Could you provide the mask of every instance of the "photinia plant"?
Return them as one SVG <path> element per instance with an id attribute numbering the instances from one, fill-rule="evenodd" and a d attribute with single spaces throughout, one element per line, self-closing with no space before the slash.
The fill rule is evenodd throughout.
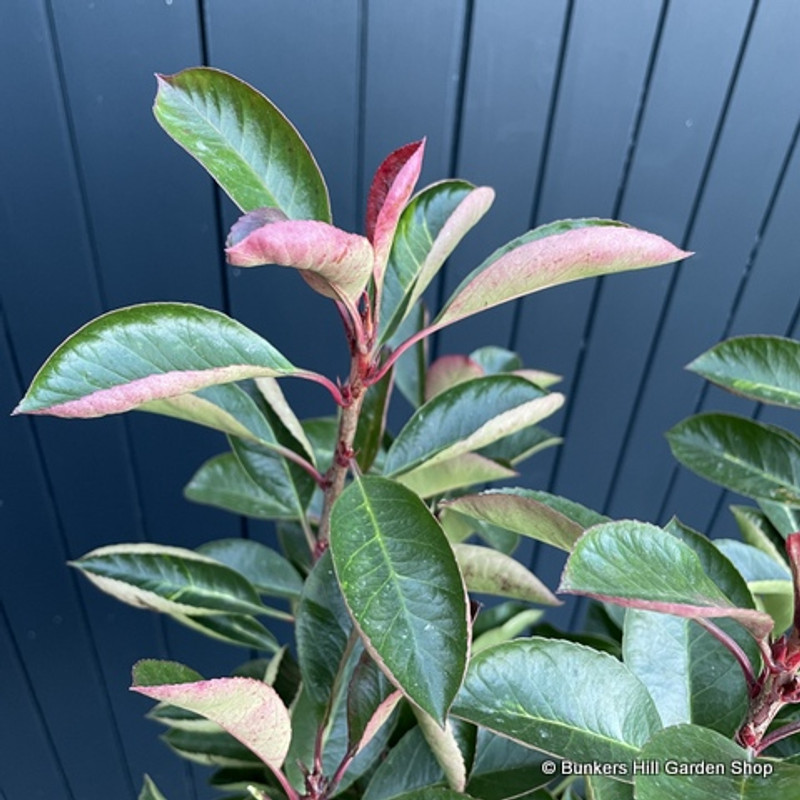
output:
<path id="1" fill-rule="evenodd" d="M 364 236 L 332 225 L 327 188 L 310 151 L 290 123 L 261 93 L 227 73 L 201 67 L 159 79 L 154 113 L 165 131 L 202 164 L 243 213 L 227 239 L 226 259 L 238 267 L 277 265 L 296 269 L 311 288 L 338 308 L 350 354 L 350 374 L 338 379 L 297 367 L 262 337 L 218 311 L 178 302 L 147 303 L 106 313 L 68 338 L 43 365 L 15 412 L 87 418 L 133 410 L 168 415 L 225 433 L 229 450 L 202 465 L 185 489 L 188 499 L 277 524 L 278 549 L 253 540 L 226 539 L 190 549 L 152 543 L 114 544 L 93 550 L 73 563 L 95 585 L 125 602 L 159 612 L 218 640 L 257 651 L 233 676 L 207 679 L 179 663 L 145 660 L 133 667 L 133 690 L 158 702 L 149 715 L 167 727 L 166 742 L 183 757 L 218 767 L 210 782 L 232 798 L 430 800 L 591 797 L 597 800 L 791 797 L 780 788 L 799 779 L 792 761 L 754 759 L 798 727 L 790 718 L 780 734 L 766 730 L 794 699 L 798 636 L 771 638 L 783 606 L 761 598 L 786 598 L 792 575 L 770 549 L 770 571 L 739 543 L 718 546 L 674 520 L 666 529 L 635 521 L 614 522 L 565 498 L 520 488 L 476 489 L 514 477 L 516 464 L 560 440 L 538 425 L 564 403 L 553 374 L 525 367 L 514 353 L 492 346 L 427 362 L 426 338 L 450 324 L 527 294 L 578 279 L 669 263 L 689 255 L 659 237 L 607 219 L 563 220 L 531 230 L 500 248 L 470 273 L 431 319 L 423 303 L 426 290 L 458 243 L 491 207 L 493 191 L 448 179 L 416 191 L 425 141 L 401 146 L 379 166 L 369 192 Z M 540 621 L 542 609 L 560 601 L 512 554 L 522 535 L 570 553 L 560 590 L 592 597 L 591 626 L 585 635 L 561 634 Z M 297 377 L 326 387 L 337 409 L 330 417 L 300 421 L 286 400 L 277 378 Z M 787 518 L 800 491 L 795 471 L 763 508 L 770 520 Z M 415 409 L 397 432 L 387 431 L 387 411 L 396 387 Z M 762 549 L 777 540 L 762 517 L 741 511 Z M 295 642 L 282 645 L 268 628 L 269 618 L 294 623 Z M 725 766 L 722 775 L 668 768 L 702 761 Z M 164 797 L 147 777 L 140 798 Z M 796 574 L 796 539 L 788 537 L 790 571 Z M 798 446 L 787 433 L 781 440 L 785 450 Z"/>

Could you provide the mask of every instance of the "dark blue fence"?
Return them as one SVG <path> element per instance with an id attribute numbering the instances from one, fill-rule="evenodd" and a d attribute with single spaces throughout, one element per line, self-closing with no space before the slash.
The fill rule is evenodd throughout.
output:
<path id="1" fill-rule="evenodd" d="M 346 353 L 327 332 L 335 321 L 329 307 L 288 270 L 232 271 L 222 264 L 220 242 L 233 213 L 198 167 L 161 133 L 151 116 L 153 76 L 204 62 L 239 74 L 267 93 L 301 129 L 328 177 L 337 224 L 358 230 L 371 171 L 387 151 L 424 135 L 429 138 L 424 181 L 456 175 L 497 188 L 495 208 L 452 260 L 433 296 L 445 297 L 465 272 L 496 246 L 540 222 L 570 216 L 618 217 L 698 252 L 686 265 L 565 286 L 448 329 L 434 345 L 441 355 L 491 343 L 519 350 L 527 365 L 562 373 L 569 404 L 556 422 L 567 443 L 525 465 L 521 482 L 569 496 L 610 515 L 665 521 L 672 513 L 715 536 L 732 533 L 725 495 L 675 466 L 662 435 L 689 413 L 711 406 L 753 412 L 681 370 L 690 359 L 723 337 L 746 331 L 798 335 L 800 166 L 796 149 L 800 102 L 800 5 L 794 0 L 362 0 L 3 0 L 0 4 L 0 394 L 0 408 L 10 412 L 41 361 L 64 336 L 103 310 L 151 299 L 185 300 L 223 309 L 262 333 L 293 361 L 333 375 L 344 373 Z M 138 657 L 171 655 L 212 676 L 233 668 L 240 655 L 98 594 L 63 563 L 105 542 L 147 540 L 190 546 L 225 536 L 269 537 L 268 530 L 183 501 L 180 489 L 200 462 L 224 447 L 219 436 L 145 414 L 87 422 L 0 417 L 0 798 L 135 798 L 143 771 L 150 770 L 170 799 L 207 797 L 203 776 L 179 765 L 141 717 L 148 704 L 126 692 L 130 666 Z M 296 393 L 303 415 L 326 413 L 324 392 Z M 544 551 L 530 554 L 543 577 L 553 586 L 559 563 Z"/>

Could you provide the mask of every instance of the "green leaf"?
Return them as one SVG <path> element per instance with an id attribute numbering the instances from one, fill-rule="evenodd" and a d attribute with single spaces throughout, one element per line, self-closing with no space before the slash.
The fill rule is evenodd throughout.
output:
<path id="1" fill-rule="evenodd" d="M 780 502 L 762 499 L 758 499 L 758 505 L 779 532 L 784 539 L 795 532 L 800 531 L 800 508 Z"/>
<path id="2" fill-rule="evenodd" d="M 786 563 L 784 552 L 784 540 L 780 533 L 774 526 L 764 512 L 756 508 L 748 506 L 732 505 L 730 508 L 745 542 L 757 548 L 775 560 L 781 563 Z"/>
<path id="3" fill-rule="evenodd" d="M 463 792 L 466 785 L 467 775 L 467 766 L 454 732 L 452 720 L 446 719 L 443 728 L 425 712 L 415 707 L 414 711 L 420 729 L 436 759 L 442 768 L 450 788 L 458 792 Z"/>
<path id="4" fill-rule="evenodd" d="M 634 791 L 633 787 L 629 784 L 616 780 L 598 775 L 587 778 L 589 789 L 588 800 L 635 800 Z"/>
<path id="5" fill-rule="evenodd" d="M 431 364 L 427 371 L 425 385 L 426 401 L 459 384 L 485 375 L 483 368 L 476 362 L 472 361 L 469 357 L 461 355 L 447 355 L 439 358 Z"/>
<path id="6" fill-rule="evenodd" d="M 287 755 L 291 734 L 289 713 L 274 689 L 261 681 L 237 677 L 187 683 L 142 686 L 134 682 L 133 690 L 151 698 L 197 713 L 216 723 L 234 738 L 252 751 L 272 769 L 279 769 Z"/>
<path id="7" fill-rule="evenodd" d="M 584 278 L 666 264 L 690 256 L 660 237 L 609 220 L 585 219 L 555 222 L 536 228 L 495 251 L 488 259 L 464 279 L 433 323 L 435 330 L 492 307 L 545 288 Z"/>
<path id="8" fill-rule="evenodd" d="M 302 421 L 303 430 L 309 441 L 314 451 L 318 469 L 323 473 L 328 470 L 332 462 L 338 435 L 338 421 L 336 417 L 325 417 L 305 420 Z"/>
<path id="9" fill-rule="evenodd" d="M 631 762 L 645 743 L 662 725 L 647 690 L 626 666 L 609 655 L 570 642 L 532 638 L 502 644 L 480 652 L 472 660 L 463 686 L 453 706 L 453 714 L 500 734 L 552 755 L 576 761 Z"/>
<path id="10" fill-rule="evenodd" d="M 643 774 L 635 776 L 635 795 L 638 800 L 663 800 L 667 798 L 680 798 L 684 800 L 774 800 L 795 797 L 800 778 L 800 766 L 753 758 L 744 750 L 722 735 L 694 725 L 681 725 L 667 728 L 655 735 L 642 751 L 641 758 L 643 762 L 653 762 L 653 774 Z"/>
<path id="11" fill-rule="evenodd" d="M 145 774 L 142 789 L 138 797 L 138 800 L 166 800 L 166 799 L 149 776 Z"/>
<path id="12" fill-rule="evenodd" d="M 480 454 L 493 460 L 515 465 L 537 453 L 545 449 L 561 444 L 563 440 L 546 429 L 539 426 L 533 425 L 495 442 L 476 451 Z"/>
<path id="13" fill-rule="evenodd" d="M 414 409 L 425 403 L 425 381 L 428 359 L 428 339 L 423 337 L 397 359 L 393 367 L 394 378 L 397 388 Z M 410 313 L 387 344 L 389 350 L 394 350 L 407 339 L 423 330 L 429 322 L 429 316 L 424 302 L 420 302 Z"/>
<path id="14" fill-rule="evenodd" d="M 362 800 L 392 800 L 422 788 L 445 784 L 445 778 L 442 770 L 419 728 L 415 726 L 398 741 L 372 775 Z"/>
<path id="15" fill-rule="evenodd" d="M 92 583 L 105 592 L 130 605 L 178 615 L 188 615 L 228 613 L 241 614 L 261 614 L 266 612 L 255 590 L 243 576 L 226 566 L 190 550 L 147 543 L 135 543 L 106 546 L 92 551 L 71 564 L 81 570 Z"/>
<path id="16" fill-rule="evenodd" d="M 401 796 L 405 800 L 471 800 L 469 796 L 450 789 L 437 787 L 427 787 L 415 790 Z"/>
<path id="17" fill-rule="evenodd" d="M 704 478 L 741 494 L 755 498 L 800 504 L 800 445 L 791 436 L 781 434 L 773 427 L 737 416 L 717 413 L 705 413 L 690 418 L 678 424 L 667 433 L 667 439 L 674 455 L 683 464 Z"/>
<path id="18" fill-rule="evenodd" d="M 430 465 L 424 463 L 414 469 L 399 476 L 397 480 L 423 498 L 433 497 L 453 490 L 493 481 L 506 479 L 518 475 L 515 471 L 477 453 L 463 453 L 450 459 Z"/>
<path id="19" fill-rule="evenodd" d="M 283 502 L 281 498 L 267 492 L 252 480 L 233 453 L 226 453 L 211 459 L 201 466 L 184 490 L 185 497 L 195 502 L 218 507 L 237 514 L 259 519 L 297 519 L 297 509 Z"/>
<path id="20" fill-rule="evenodd" d="M 335 300 L 341 300 L 354 309 L 371 276 L 374 256 L 370 242 L 364 237 L 346 232 L 327 223 L 313 220 L 290 220 L 278 210 L 271 208 L 258 208 L 241 217 L 233 226 L 227 241 L 226 252 L 228 263 L 240 267 L 253 267 L 273 264 L 297 269 L 304 280 L 318 293 Z"/>
<path id="21" fill-rule="evenodd" d="M 691 722 L 717 730 L 731 737 L 740 725 L 748 704 L 747 686 L 741 669 L 725 646 L 704 630 L 685 619 L 669 615 L 629 608 L 625 616 L 623 643 L 624 661 L 648 688 L 665 726 Z"/>
<path id="22" fill-rule="evenodd" d="M 470 354 L 469 358 L 479 364 L 485 373 L 490 375 L 503 373 L 507 373 L 522 369 L 523 363 L 518 354 L 507 349 L 496 346 L 485 346 L 475 350 Z"/>
<path id="23" fill-rule="evenodd" d="M 242 438 L 258 442 L 265 446 L 282 450 L 271 427 L 251 395 L 239 385 L 231 383 L 208 387 L 197 392 L 145 403 L 138 410 L 156 413 L 192 422 Z"/>
<path id="24" fill-rule="evenodd" d="M 453 553 L 440 527 L 420 498 L 401 485 L 383 478 L 367 477 L 355 480 L 342 494 L 334 505 L 331 521 L 330 549 L 342 593 L 372 655 L 406 696 L 441 724 L 462 679 L 466 665 L 468 626 L 466 594 Z M 436 663 L 437 669 L 430 670 L 430 663 Z"/>
<path id="25" fill-rule="evenodd" d="M 385 377 L 377 383 L 369 387 L 363 402 L 353 445 L 359 467 L 365 474 L 373 464 L 379 452 L 386 425 L 386 418 L 393 379 L 393 375 L 390 370 Z"/>
<path id="26" fill-rule="evenodd" d="M 517 613 L 513 616 L 494 627 L 489 628 L 474 638 L 471 650 L 473 655 L 497 644 L 503 643 L 516 638 L 540 621 L 544 613 L 541 609 L 526 609 Z"/>
<path id="27" fill-rule="evenodd" d="M 228 566 L 246 577 L 259 593 L 268 595 L 293 599 L 299 598 L 303 588 L 303 580 L 292 565 L 280 553 L 265 545 L 252 540 L 231 538 L 209 542 L 197 548 L 197 552 Z"/>
<path id="28" fill-rule="evenodd" d="M 544 775 L 540 767 L 545 758 L 543 754 L 494 733 L 484 728 L 479 728 L 477 734 L 476 752 L 466 789 L 467 794 L 480 800 L 510 800 L 548 783 L 552 780 L 552 776 Z"/>
<path id="29" fill-rule="evenodd" d="M 721 342 L 690 363 L 687 368 L 720 386 L 733 392 L 758 401 L 800 409 L 800 342 L 782 337 L 758 335 L 737 337 Z"/>
<path id="30" fill-rule="evenodd" d="M 279 649 L 278 641 L 268 629 L 252 616 L 238 614 L 191 616 L 172 614 L 171 616 L 179 622 L 212 638 L 232 644 L 276 653 Z M 282 619 L 291 619 L 291 616 L 273 609 L 266 609 L 261 613 Z"/>
<path id="31" fill-rule="evenodd" d="M 468 544 L 455 544 L 453 548 L 466 585 L 469 591 L 503 597 L 518 599 L 549 606 L 554 606 L 562 604 L 539 579 L 518 561 L 494 549 Z"/>
<path id="32" fill-rule="evenodd" d="M 589 529 L 576 544 L 563 573 L 559 591 L 585 595 L 626 607 L 658 611 L 692 619 L 731 617 L 748 629 L 756 639 L 764 639 L 772 630 L 772 620 L 764 613 L 736 606 L 706 573 L 699 557 L 691 548 L 669 533 L 653 525 L 632 521 L 605 523 Z"/>
<path id="33" fill-rule="evenodd" d="M 194 670 L 178 662 L 173 661 L 150 659 L 142 659 L 135 664 L 132 671 L 134 680 L 139 686 L 160 685 L 166 683 L 190 683 L 203 680 L 202 676 Z"/>
<path id="34" fill-rule="evenodd" d="M 390 338 L 415 303 L 421 296 L 446 260 L 467 233 L 487 211 L 493 200 L 494 192 L 487 187 L 476 189 L 473 185 L 461 180 L 445 180 L 427 187 L 417 194 L 405 208 L 398 222 L 386 272 L 380 313 L 382 342 Z"/>
<path id="35" fill-rule="evenodd" d="M 309 473 L 296 464 L 286 459 L 272 450 L 246 440 L 229 437 L 230 446 L 245 474 L 265 495 L 270 496 L 282 507 L 290 510 L 291 518 L 300 519 L 304 518 L 307 506 L 315 487 L 314 481 Z"/>
<path id="36" fill-rule="evenodd" d="M 283 427 L 295 441 L 299 444 L 303 454 L 310 460 L 312 464 L 316 465 L 315 456 L 312 446 L 306 435 L 302 425 L 286 399 L 277 380 L 273 378 L 255 378 L 254 383 L 260 396 L 264 399 Z"/>
<path id="37" fill-rule="evenodd" d="M 395 439 L 388 453 L 384 468 L 387 475 L 396 475 L 407 472 L 423 463 L 429 464 L 441 462 L 466 452 L 474 451 L 510 434 L 534 424 L 557 410 L 565 400 L 562 394 L 545 394 L 524 379 L 514 376 L 489 376 L 471 380 L 453 387 L 434 398 L 417 410 Z"/>
<path id="38" fill-rule="evenodd" d="M 386 721 L 402 695 L 393 687 L 384 674 L 366 652 L 362 652 L 348 686 L 347 697 L 347 714 L 348 748 L 359 751 L 368 743 L 377 731 Z"/>
<path id="39" fill-rule="evenodd" d="M 291 219 L 316 219 L 330 221 L 330 207 L 326 186 L 312 154 L 293 126 L 269 100 L 249 85 L 229 74 L 211 68 L 192 68 L 171 76 L 158 76 L 158 92 L 154 107 L 155 118 L 169 135 L 203 165 L 243 212 L 266 206 L 277 207 Z"/>
<path id="40" fill-rule="evenodd" d="M 256 767 L 261 763 L 255 754 L 225 731 L 216 726 L 214 730 L 204 731 L 173 729 L 160 737 L 176 754 L 189 761 L 206 766 L 235 768 Z"/>
<path id="41" fill-rule="evenodd" d="M 318 560 L 306 580 L 302 596 L 298 605 L 296 617 L 296 634 L 298 658 L 306 691 L 320 709 L 324 707 L 331 701 L 331 693 L 340 672 L 343 668 L 342 660 L 346 653 L 352 624 L 337 584 L 330 555 L 327 551 Z"/>
<path id="42" fill-rule="evenodd" d="M 185 395 L 213 385 L 228 383 L 252 377 L 284 375 L 310 376 L 295 367 L 271 345 L 255 333 L 222 313 L 191 304 L 173 303 L 151 303 L 119 309 L 100 316 L 69 337 L 47 360 L 36 375 L 27 393 L 13 413 L 46 414 L 64 417 L 95 417 L 132 410 L 150 402 Z"/>
<path id="43" fill-rule="evenodd" d="M 539 493 L 520 489 L 499 489 L 461 497 L 441 504 L 448 512 L 455 512 L 479 523 L 486 523 L 551 545 L 570 552 L 583 532 L 583 527 L 564 514 L 540 501 Z"/>

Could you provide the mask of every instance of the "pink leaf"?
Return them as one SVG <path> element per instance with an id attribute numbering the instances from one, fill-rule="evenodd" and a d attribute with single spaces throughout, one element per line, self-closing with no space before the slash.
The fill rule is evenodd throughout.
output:
<path id="1" fill-rule="evenodd" d="M 323 222 L 281 219 L 283 215 L 273 209 L 258 209 L 245 215 L 233 226 L 226 251 L 229 263 L 235 266 L 246 267 L 274 264 L 299 269 L 305 280 L 318 292 L 334 299 L 347 299 L 354 303 L 365 288 L 372 270 L 373 250 L 368 240 L 361 236 L 349 233 Z"/>
<path id="2" fill-rule="evenodd" d="M 426 402 L 442 392 L 458 384 L 476 377 L 481 377 L 485 374 L 483 368 L 476 362 L 464 355 L 450 355 L 440 357 L 429 366 L 425 382 L 425 396 Z"/>
<path id="3" fill-rule="evenodd" d="M 356 754 L 361 752 L 370 742 L 388 719 L 403 696 L 401 691 L 395 690 L 379 704 L 373 715 L 370 718 L 358 743 L 356 750 Z"/>
<path id="4" fill-rule="evenodd" d="M 398 221 L 402 211 L 411 196 L 421 171 L 425 143 L 425 139 L 402 146 L 392 153 L 384 160 L 375 173 L 368 197 L 366 219 L 366 233 L 375 250 L 375 264 L 374 271 L 376 286 L 381 285 Z"/>
<path id="5" fill-rule="evenodd" d="M 499 250 L 463 281 L 433 324 L 434 330 L 500 304 L 549 287 L 585 278 L 660 265 L 683 259 L 692 254 L 681 250 L 659 236 L 618 223 L 600 220 L 575 220 L 549 224 L 528 233 Z"/>
<path id="6" fill-rule="evenodd" d="M 273 770 L 278 770 L 286 758 L 291 738 L 291 725 L 288 711 L 274 689 L 263 682 L 248 678 L 224 678 L 188 683 L 142 686 L 134 685 L 131 689 L 150 698 L 197 713 L 217 724 L 252 751 Z"/>

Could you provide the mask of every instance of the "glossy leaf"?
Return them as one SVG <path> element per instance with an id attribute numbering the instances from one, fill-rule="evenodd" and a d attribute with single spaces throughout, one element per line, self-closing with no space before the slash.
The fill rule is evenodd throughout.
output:
<path id="1" fill-rule="evenodd" d="M 437 761 L 440 765 L 450 788 L 458 792 L 463 792 L 466 785 L 467 775 L 467 766 L 454 732 L 452 720 L 447 719 L 442 727 L 428 715 L 419 709 L 415 709 L 415 714 L 420 729 Z"/>
<path id="2" fill-rule="evenodd" d="M 260 594 L 298 599 L 303 589 L 302 578 L 288 560 L 275 550 L 259 542 L 237 538 L 231 538 L 209 542 L 196 549 L 198 552 L 228 566 L 246 577 Z"/>
<path id="3" fill-rule="evenodd" d="M 541 451 L 561 444 L 563 439 L 555 435 L 541 426 L 533 425 L 481 448 L 477 452 L 482 455 L 493 460 L 507 463 L 515 466 L 524 460 Z"/>
<path id="4" fill-rule="evenodd" d="M 253 768 L 262 763 L 255 754 L 226 732 L 215 725 L 215 730 L 203 731 L 172 729 L 160 737 L 177 755 L 191 762 L 205 766 L 229 768 Z"/>
<path id="5" fill-rule="evenodd" d="M 193 683 L 203 679 L 199 673 L 185 665 L 178 662 L 153 659 L 142 659 L 134 667 L 137 683 L 142 686 L 151 685 L 158 685 L 166 683 Z"/>
<path id="6" fill-rule="evenodd" d="M 453 548 L 466 585 L 469 591 L 503 597 L 518 599 L 544 605 L 554 606 L 562 604 L 539 579 L 518 561 L 494 549 L 468 544 L 455 544 Z"/>
<path id="7" fill-rule="evenodd" d="M 427 401 L 456 385 L 475 378 L 483 377 L 485 373 L 481 366 L 467 356 L 459 355 L 450 355 L 440 357 L 430 365 L 426 376 L 425 397 Z"/>
<path id="8" fill-rule="evenodd" d="M 352 623 L 336 582 L 330 553 L 326 552 L 317 562 L 306 580 L 303 594 L 297 609 L 296 634 L 298 659 L 303 677 L 306 691 L 319 708 L 325 706 L 331 701 L 331 693 L 340 671 L 343 667 L 342 660 L 347 650 L 347 644 L 352 628 Z"/>
<path id="9" fill-rule="evenodd" d="M 584 278 L 665 264 L 685 258 L 690 254 L 679 249 L 660 237 L 612 221 L 592 219 L 561 221 L 542 226 L 521 236 L 496 251 L 461 283 L 433 323 L 435 330 L 492 307 L 542 289 Z"/>
<path id="10" fill-rule="evenodd" d="M 286 399 L 277 380 L 273 378 L 255 378 L 254 383 L 258 392 L 272 410 L 284 428 L 300 446 L 302 453 L 316 466 L 314 451 L 299 420 Z"/>
<path id="11" fill-rule="evenodd" d="M 781 502 L 762 499 L 758 499 L 758 505 L 779 532 L 784 539 L 793 533 L 800 531 L 800 508 Z"/>
<path id="12" fill-rule="evenodd" d="M 687 368 L 720 386 L 733 392 L 758 401 L 800 409 L 800 341 L 774 336 L 741 336 L 721 342 L 690 363 Z"/>
<path id="13" fill-rule="evenodd" d="M 446 777 L 419 728 L 415 726 L 398 741 L 372 775 L 362 800 L 393 800 L 425 787 L 443 786 Z"/>
<path id="14" fill-rule="evenodd" d="M 484 728 L 479 728 L 477 734 L 476 751 L 466 790 L 469 795 L 480 800 L 509 800 L 523 795 L 540 786 L 544 786 L 552 780 L 552 776 L 545 775 L 540 768 L 545 758 L 543 754 L 494 733 Z"/>
<path id="15" fill-rule="evenodd" d="M 545 394 L 524 379 L 513 376 L 489 376 L 468 381 L 453 387 L 434 398 L 418 409 L 397 436 L 388 452 L 384 468 L 386 475 L 398 475 L 409 471 L 422 463 L 431 464 L 447 460 L 463 453 L 476 450 L 510 434 L 534 424 L 553 413 L 563 404 L 564 396 L 557 393 Z"/>
<path id="16" fill-rule="evenodd" d="M 734 505 L 730 508 L 745 542 L 757 548 L 778 562 L 786 563 L 784 552 L 784 540 L 780 533 L 773 525 L 765 513 L 757 508 L 746 506 Z"/>
<path id="17" fill-rule="evenodd" d="M 588 800 L 635 800 L 634 789 L 631 785 L 614 779 L 598 775 L 587 778 L 587 782 L 589 789 Z"/>
<path id="18" fill-rule="evenodd" d="M 800 444 L 791 437 L 778 432 L 776 428 L 744 418 L 728 414 L 704 413 L 685 420 L 667 432 L 667 439 L 675 457 L 690 469 L 706 479 L 746 496 L 800 505 Z"/>
<path id="19" fill-rule="evenodd" d="M 216 723 L 232 736 L 251 750 L 271 768 L 278 769 L 285 759 L 291 736 L 289 713 L 275 691 L 265 683 L 247 678 L 224 678 L 188 683 L 157 685 L 139 685 L 135 669 L 132 689 L 153 699 L 195 712 Z"/>
<path id="20" fill-rule="evenodd" d="M 472 645 L 472 653 L 476 654 L 492 646 L 517 638 L 542 619 L 544 612 L 540 609 L 527 609 L 517 613 L 497 626 L 486 630 L 474 639 Z"/>
<path id="21" fill-rule="evenodd" d="M 137 410 L 160 414 L 195 423 L 232 435 L 254 441 L 280 452 L 285 450 L 276 439 L 273 430 L 251 394 L 238 384 L 230 383 L 205 388 L 196 392 L 148 402 L 140 406 Z"/>
<path id="22" fill-rule="evenodd" d="M 374 255 L 370 242 L 362 236 L 345 232 L 327 223 L 313 220 L 289 220 L 274 209 L 262 208 L 250 212 L 239 220 L 231 230 L 225 251 L 229 264 L 239 267 L 252 267 L 271 264 L 298 269 L 304 280 L 316 291 L 329 298 L 346 300 L 354 307 L 371 276 Z"/>
<path id="23" fill-rule="evenodd" d="M 485 374 L 497 374 L 513 372 L 522 369 L 523 365 L 522 360 L 518 354 L 505 348 L 493 345 L 479 347 L 469 355 L 470 359 L 475 362 L 484 370 Z"/>
<path id="24" fill-rule="evenodd" d="M 104 314 L 86 325 L 66 340 L 44 363 L 14 413 L 48 414 L 65 417 L 94 417 L 131 410 L 150 402 L 192 393 L 209 386 L 227 383 L 257 376 L 304 375 L 267 342 L 249 329 L 221 313 L 190 304 L 172 303 L 153 303 L 124 308 Z"/>
<path id="25" fill-rule="evenodd" d="M 186 498 L 195 502 L 218 507 L 234 513 L 259 519 L 295 519 L 298 513 L 295 506 L 266 491 L 254 482 L 233 453 L 227 453 L 211 459 L 201 466 L 184 490 Z"/>
<path id="26" fill-rule="evenodd" d="M 145 774 L 142 789 L 138 797 L 138 800 L 166 800 L 166 799 L 149 776 Z"/>
<path id="27" fill-rule="evenodd" d="M 251 616 L 236 614 L 191 616 L 172 614 L 171 616 L 179 622 L 210 637 L 227 643 L 274 653 L 279 650 L 279 643 L 273 634 L 257 620 Z M 265 609 L 260 613 L 282 619 L 291 619 L 291 615 L 272 609 Z"/>
<path id="28" fill-rule="evenodd" d="M 635 795 L 638 800 L 661 800 L 674 797 L 683 800 L 772 800 L 795 797 L 800 779 L 800 766 L 752 758 L 747 752 L 722 735 L 696 725 L 681 725 L 667 728 L 655 735 L 642 751 L 642 760 L 654 762 L 662 767 L 653 774 L 635 776 Z M 702 770 L 708 774 L 690 774 L 693 769 L 697 772 Z"/>
<path id="29" fill-rule="evenodd" d="M 657 526 L 634 521 L 604 523 L 588 530 L 576 544 L 563 573 L 559 592 L 585 595 L 630 608 L 658 611 L 688 618 L 731 617 L 748 629 L 756 639 L 763 639 L 771 632 L 772 622 L 768 615 L 749 608 L 738 608 L 705 572 L 698 556 L 690 547 Z"/>
<path id="30" fill-rule="evenodd" d="M 428 340 L 424 336 L 400 356 L 394 364 L 393 371 L 396 385 L 401 394 L 406 398 L 413 408 L 417 408 L 425 402 L 425 380 L 428 358 Z M 424 329 L 429 321 L 428 313 L 422 301 L 411 312 L 388 343 L 389 349 L 395 349 L 404 341 Z"/>
<path id="31" fill-rule="evenodd" d="M 441 529 L 422 501 L 405 487 L 383 478 L 367 477 L 354 481 L 341 495 L 334 506 L 331 521 L 330 549 L 344 599 L 360 630 L 368 648 L 393 682 L 416 704 L 441 724 L 461 682 L 466 664 L 468 631 L 466 594 L 453 553 Z M 437 663 L 437 670 L 430 670 L 430 663 Z"/>
<path id="32" fill-rule="evenodd" d="M 576 761 L 629 762 L 637 757 L 640 749 L 661 726 L 659 716 L 645 687 L 624 665 L 610 656 L 570 642 L 532 638 L 498 645 L 477 654 L 470 664 L 466 679 L 453 707 L 455 715 L 502 735 L 552 755 Z"/>
<path id="33" fill-rule="evenodd" d="M 494 193 L 489 187 L 476 188 L 467 182 L 458 180 L 445 180 L 425 188 L 407 205 L 400 218 L 395 235 L 386 272 L 380 312 L 381 326 L 381 341 L 386 341 L 395 331 L 406 315 L 421 296 L 444 263 L 466 234 L 484 215 L 493 201 Z"/>
<path id="34" fill-rule="evenodd" d="M 725 646 L 704 630 L 687 619 L 629 608 L 624 618 L 623 653 L 625 663 L 640 678 L 651 694 L 665 726 L 690 722 L 717 730 L 731 737 L 740 725 L 748 704 L 748 692 L 742 671 Z"/>
<path id="35" fill-rule="evenodd" d="M 349 682 L 347 694 L 347 711 L 348 747 L 357 751 L 362 749 L 371 739 L 374 734 L 386 721 L 402 695 L 393 686 L 367 653 L 363 652 Z"/>
<path id="36" fill-rule="evenodd" d="M 698 557 L 703 570 L 733 603 L 741 608 L 755 608 L 755 602 L 744 578 L 727 556 L 723 554 L 713 541 L 682 523 L 674 517 L 663 530 L 690 547 Z M 752 648 L 753 644 L 748 636 L 743 639 Z M 753 650 L 755 656 L 757 651 Z"/>
<path id="37" fill-rule="evenodd" d="M 507 479 L 518 475 L 514 470 L 476 453 L 463 453 L 453 458 L 430 465 L 423 464 L 414 469 L 399 476 L 397 480 L 423 498 L 433 497 L 453 490 L 493 481 Z"/>
<path id="38" fill-rule="evenodd" d="M 490 524 L 521 535 L 539 540 L 566 551 L 570 552 L 583 532 L 583 527 L 562 513 L 541 502 L 535 492 L 518 489 L 488 491 L 473 495 L 466 495 L 441 504 L 449 512 L 455 512 L 476 521 Z"/>
<path id="39" fill-rule="evenodd" d="M 367 236 L 375 251 L 374 280 L 376 287 L 382 287 L 387 263 L 400 216 L 413 191 L 421 171 L 425 145 L 425 140 L 405 145 L 390 153 L 377 169 L 368 194 L 365 229 Z"/>
<path id="40" fill-rule="evenodd" d="M 291 219 L 316 219 L 330 221 L 330 206 L 324 180 L 310 151 L 293 126 L 269 100 L 252 87 L 231 75 L 211 68 L 194 68 L 169 76 L 158 76 L 158 92 L 154 108 L 156 119 L 170 136 L 200 162 L 243 212 L 266 206 L 277 207 Z"/>
<path id="41" fill-rule="evenodd" d="M 386 419 L 393 380 L 393 375 L 391 371 L 377 383 L 369 387 L 363 402 L 353 445 L 359 467 L 363 472 L 367 472 L 374 462 L 380 450 L 386 426 Z"/>
<path id="42" fill-rule="evenodd" d="M 263 493 L 271 497 L 282 507 L 290 510 L 291 518 L 302 519 L 305 515 L 305 511 L 315 487 L 315 483 L 310 474 L 298 465 L 283 457 L 274 450 L 246 440 L 229 437 L 231 448 L 243 470 L 251 481 L 259 487 Z"/>
<path id="43" fill-rule="evenodd" d="M 139 607 L 180 615 L 190 615 L 223 613 L 260 614 L 266 611 L 255 590 L 243 576 L 226 566 L 190 550 L 146 543 L 101 546 L 71 564 L 81 570 L 92 583 L 123 602 Z"/>

